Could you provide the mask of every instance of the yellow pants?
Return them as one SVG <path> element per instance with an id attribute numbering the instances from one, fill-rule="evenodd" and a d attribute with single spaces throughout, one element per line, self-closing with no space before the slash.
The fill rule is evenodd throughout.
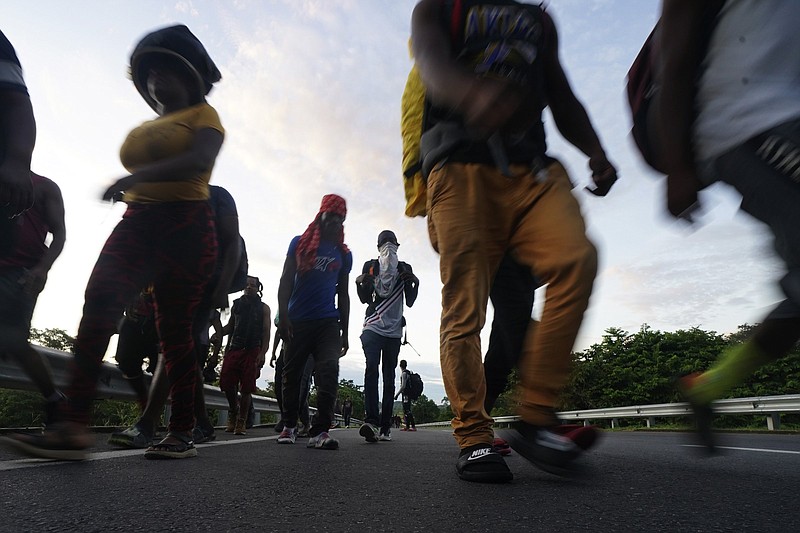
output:
<path id="1" fill-rule="evenodd" d="M 542 283 L 547 283 L 546 299 L 541 322 L 529 330 L 520 359 L 519 415 L 530 424 L 550 425 L 554 423 L 553 408 L 569 376 L 572 348 L 590 296 L 597 267 L 596 249 L 586 236 L 584 223 L 578 203 L 571 193 L 572 184 L 562 165 L 554 162 L 543 176 L 536 176 L 527 166 L 511 165 L 512 178 L 506 177 L 493 167 L 479 164 L 447 163 L 431 171 L 428 182 L 428 230 L 433 247 L 440 255 L 440 272 L 443 285 L 440 339 L 440 358 L 445 388 L 453 413 L 454 436 L 461 448 L 481 443 L 491 443 L 493 421 L 483 408 L 486 390 L 479 334 L 485 322 L 489 290 L 502 256 L 508 249 L 520 264 L 530 267 Z"/>

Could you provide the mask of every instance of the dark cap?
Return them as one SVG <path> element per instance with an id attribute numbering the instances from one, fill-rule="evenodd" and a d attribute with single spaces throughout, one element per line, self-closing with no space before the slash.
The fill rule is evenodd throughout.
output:
<path id="1" fill-rule="evenodd" d="M 377 246 L 379 247 L 386 242 L 391 242 L 398 246 L 399 246 L 396 236 L 394 232 L 390 230 L 384 230 L 378 235 Z"/>
<path id="2" fill-rule="evenodd" d="M 197 81 L 199 93 L 206 95 L 211 91 L 212 85 L 222 79 L 219 71 L 202 44 L 185 25 L 177 25 L 160 29 L 145 35 L 136 46 L 131 56 L 131 76 L 138 91 L 148 104 L 156 111 L 157 105 L 147 90 L 147 77 L 152 58 L 161 57 L 171 57 L 186 68 Z"/>

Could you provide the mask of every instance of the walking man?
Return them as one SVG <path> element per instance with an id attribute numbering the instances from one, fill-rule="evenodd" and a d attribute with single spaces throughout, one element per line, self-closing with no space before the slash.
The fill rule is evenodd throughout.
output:
<path id="1" fill-rule="evenodd" d="M 391 417 L 393 413 L 395 370 L 400 349 L 402 332 L 405 321 L 403 314 L 404 298 L 409 307 L 413 306 L 418 294 L 419 281 L 409 264 L 398 260 L 397 252 L 399 244 L 395 235 L 391 230 L 383 230 L 378 236 L 379 258 L 365 262 L 361 275 L 355 280 L 360 301 L 368 305 L 361 338 L 366 361 L 364 384 L 366 419 L 358 432 L 368 442 L 391 441 Z M 382 401 L 378 402 L 378 364 L 382 367 L 383 384 Z"/>
<path id="2" fill-rule="evenodd" d="M 663 79 L 658 123 L 668 164 L 666 207 L 673 216 L 684 218 L 698 200 L 697 190 L 718 180 L 734 187 L 742 197 L 741 209 L 769 227 L 778 254 L 787 266 L 779 285 L 786 298 L 770 312 L 745 343 L 726 349 L 707 372 L 682 379 L 683 392 L 694 409 L 702 442 L 712 451 L 715 445 L 711 429 L 712 415 L 711 404 L 761 366 L 786 356 L 800 337 L 800 182 L 800 63 L 800 39 L 795 22 L 800 19 L 800 3 L 792 0 L 766 0 L 758 2 L 727 0 L 719 13 L 704 55 L 701 44 L 708 33 L 705 8 L 715 3 L 686 0 L 666 0 L 663 4 L 661 36 L 671 36 L 661 42 Z M 702 60 L 704 69 L 699 79 L 694 75 Z"/>
<path id="3" fill-rule="evenodd" d="M 248 275 L 244 295 L 234 302 L 231 311 L 231 319 L 223 329 L 221 335 L 229 335 L 229 342 L 223 360 L 220 376 L 220 388 L 225 394 L 229 404 L 229 414 L 227 431 L 239 435 L 246 435 L 246 419 L 259 373 L 265 362 L 265 355 L 269 347 L 271 322 L 271 311 L 268 305 L 261 300 L 262 285 L 257 277 Z M 241 401 L 238 397 L 241 392 Z"/>
<path id="4" fill-rule="evenodd" d="M 29 343 L 31 320 L 38 296 L 43 289 L 50 269 L 63 250 L 66 238 L 63 201 L 60 189 L 53 181 L 30 172 L 34 187 L 34 205 L 10 221 L 9 241 L 12 245 L 8 253 L 0 254 L 0 352 L 7 352 L 14 356 L 21 367 L 37 387 L 45 399 L 45 425 L 53 424 L 57 415 L 59 405 L 65 397 L 54 385 L 49 367 L 40 354 L 33 349 Z M 52 235 L 51 243 L 47 247 L 46 240 L 48 233 Z"/>
<path id="5" fill-rule="evenodd" d="M 402 395 L 402 405 L 404 413 L 404 421 L 405 427 L 400 431 L 416 431 L 414 416 L 413 416 L 411 403 L 412 401 L 409 391 L 411 373 L 407 368 L 407 364 L 406 360 L 400 360 L 401 376 L 401 382 L 400 387 L 394 399 Z"/>
<path id="6" fill-rule="evenodd" d="M 278 291 L 279 311 L 279 332 L 285 344 L 283 378 L 284 427 L 278 439 L 280 444 L 293 444 L 296 438 L 302 372 L 309 357 L 314 357 L 315 382 L 317 389 L 317 411 L 312 420 L 307 448 L 338 450 L 339 442 L 328 433 L 334 418 L 334 407 L 338 390 L 339 358 L 345 355 L 349 348 L 348 335 L 350 303 L 348 289 L 348 280 L 352 265 L 352 254 L 344 242 L 344 222 L 346 215 L 346 201 L 334 193 L 323 197 L 319 212 L 303 234 L 292 239 L 288 250 Z"/>
<path id="7" fill-rule="evenodd" d="M 542 321 L 526 340 L 520 360 L 519 421 L 507 438 L 520 455 L 552 473 L 564 473 L 579 453 L 574 443 L 550 430 L 557 424 L 554 406 L 569 374 L 572 347 L 590 297 L 597 266 L 596 249 L 586 236 L 578 201 L 571 195 L 572 183 L 561 163 L 547 155 L 542 112 L 549 105 L 555 124 L 564 136 L 587 156 L 598 196 L 607 193 L 616 176 L 582 104 L 576 99 L 558 58 L 558 37 L 552 18 L 538 6 L 505 0 L 463 0 L 452 4 L 435 0 L 420 0 L 412 16 L 412 52 L 432 105 L 427 111 L 422 138 L 422 170 L 427 179 L 427 209 L 429 234 L 433 247 L 440 255 L 440 272 L 443 285 L 440 354 L 444 384 L 453 412 L 454 435 L 461 450 L 455 467 L 460 479 L 481 482 L 505 482 L 513 477 L 501 456 L 492 450 L 492 420 L 484 408 L 486 386 L 481 357 L 480 336 L 492 281 L 506 252 L 548 286 Z"/>

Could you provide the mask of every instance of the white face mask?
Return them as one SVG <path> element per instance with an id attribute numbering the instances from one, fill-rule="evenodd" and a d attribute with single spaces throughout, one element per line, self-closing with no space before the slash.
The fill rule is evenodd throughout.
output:
<path id="1" fill-rule="evenodd" d="M 380 272 L 376 281 L 376 291 L 380 296 L 384 297 L 389 294 L 394 285 L 397 272 L 398 261 L 397 254 L 398 245 L 390 242 L 386 242 L 379 247 L 379 257 L 378 259 Z"/>
<path id="2" fill-rule="evenodd" d="M 388 257 L 391 255 L 397 255 L 398 245 L 394 243 L 388 241 L 384 243 L 379 247 L 379 253 L 381 257 Z"/>

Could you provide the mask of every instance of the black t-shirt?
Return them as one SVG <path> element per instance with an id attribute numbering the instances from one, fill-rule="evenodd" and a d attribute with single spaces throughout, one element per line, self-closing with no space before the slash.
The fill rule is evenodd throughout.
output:
<path id="1" fill-rule="evenodd" d="M 27 94 L 27 90 L 22 73 L 22 68 L 12 44 L 0 30 L 0 90 L 16 90 Z"/>

